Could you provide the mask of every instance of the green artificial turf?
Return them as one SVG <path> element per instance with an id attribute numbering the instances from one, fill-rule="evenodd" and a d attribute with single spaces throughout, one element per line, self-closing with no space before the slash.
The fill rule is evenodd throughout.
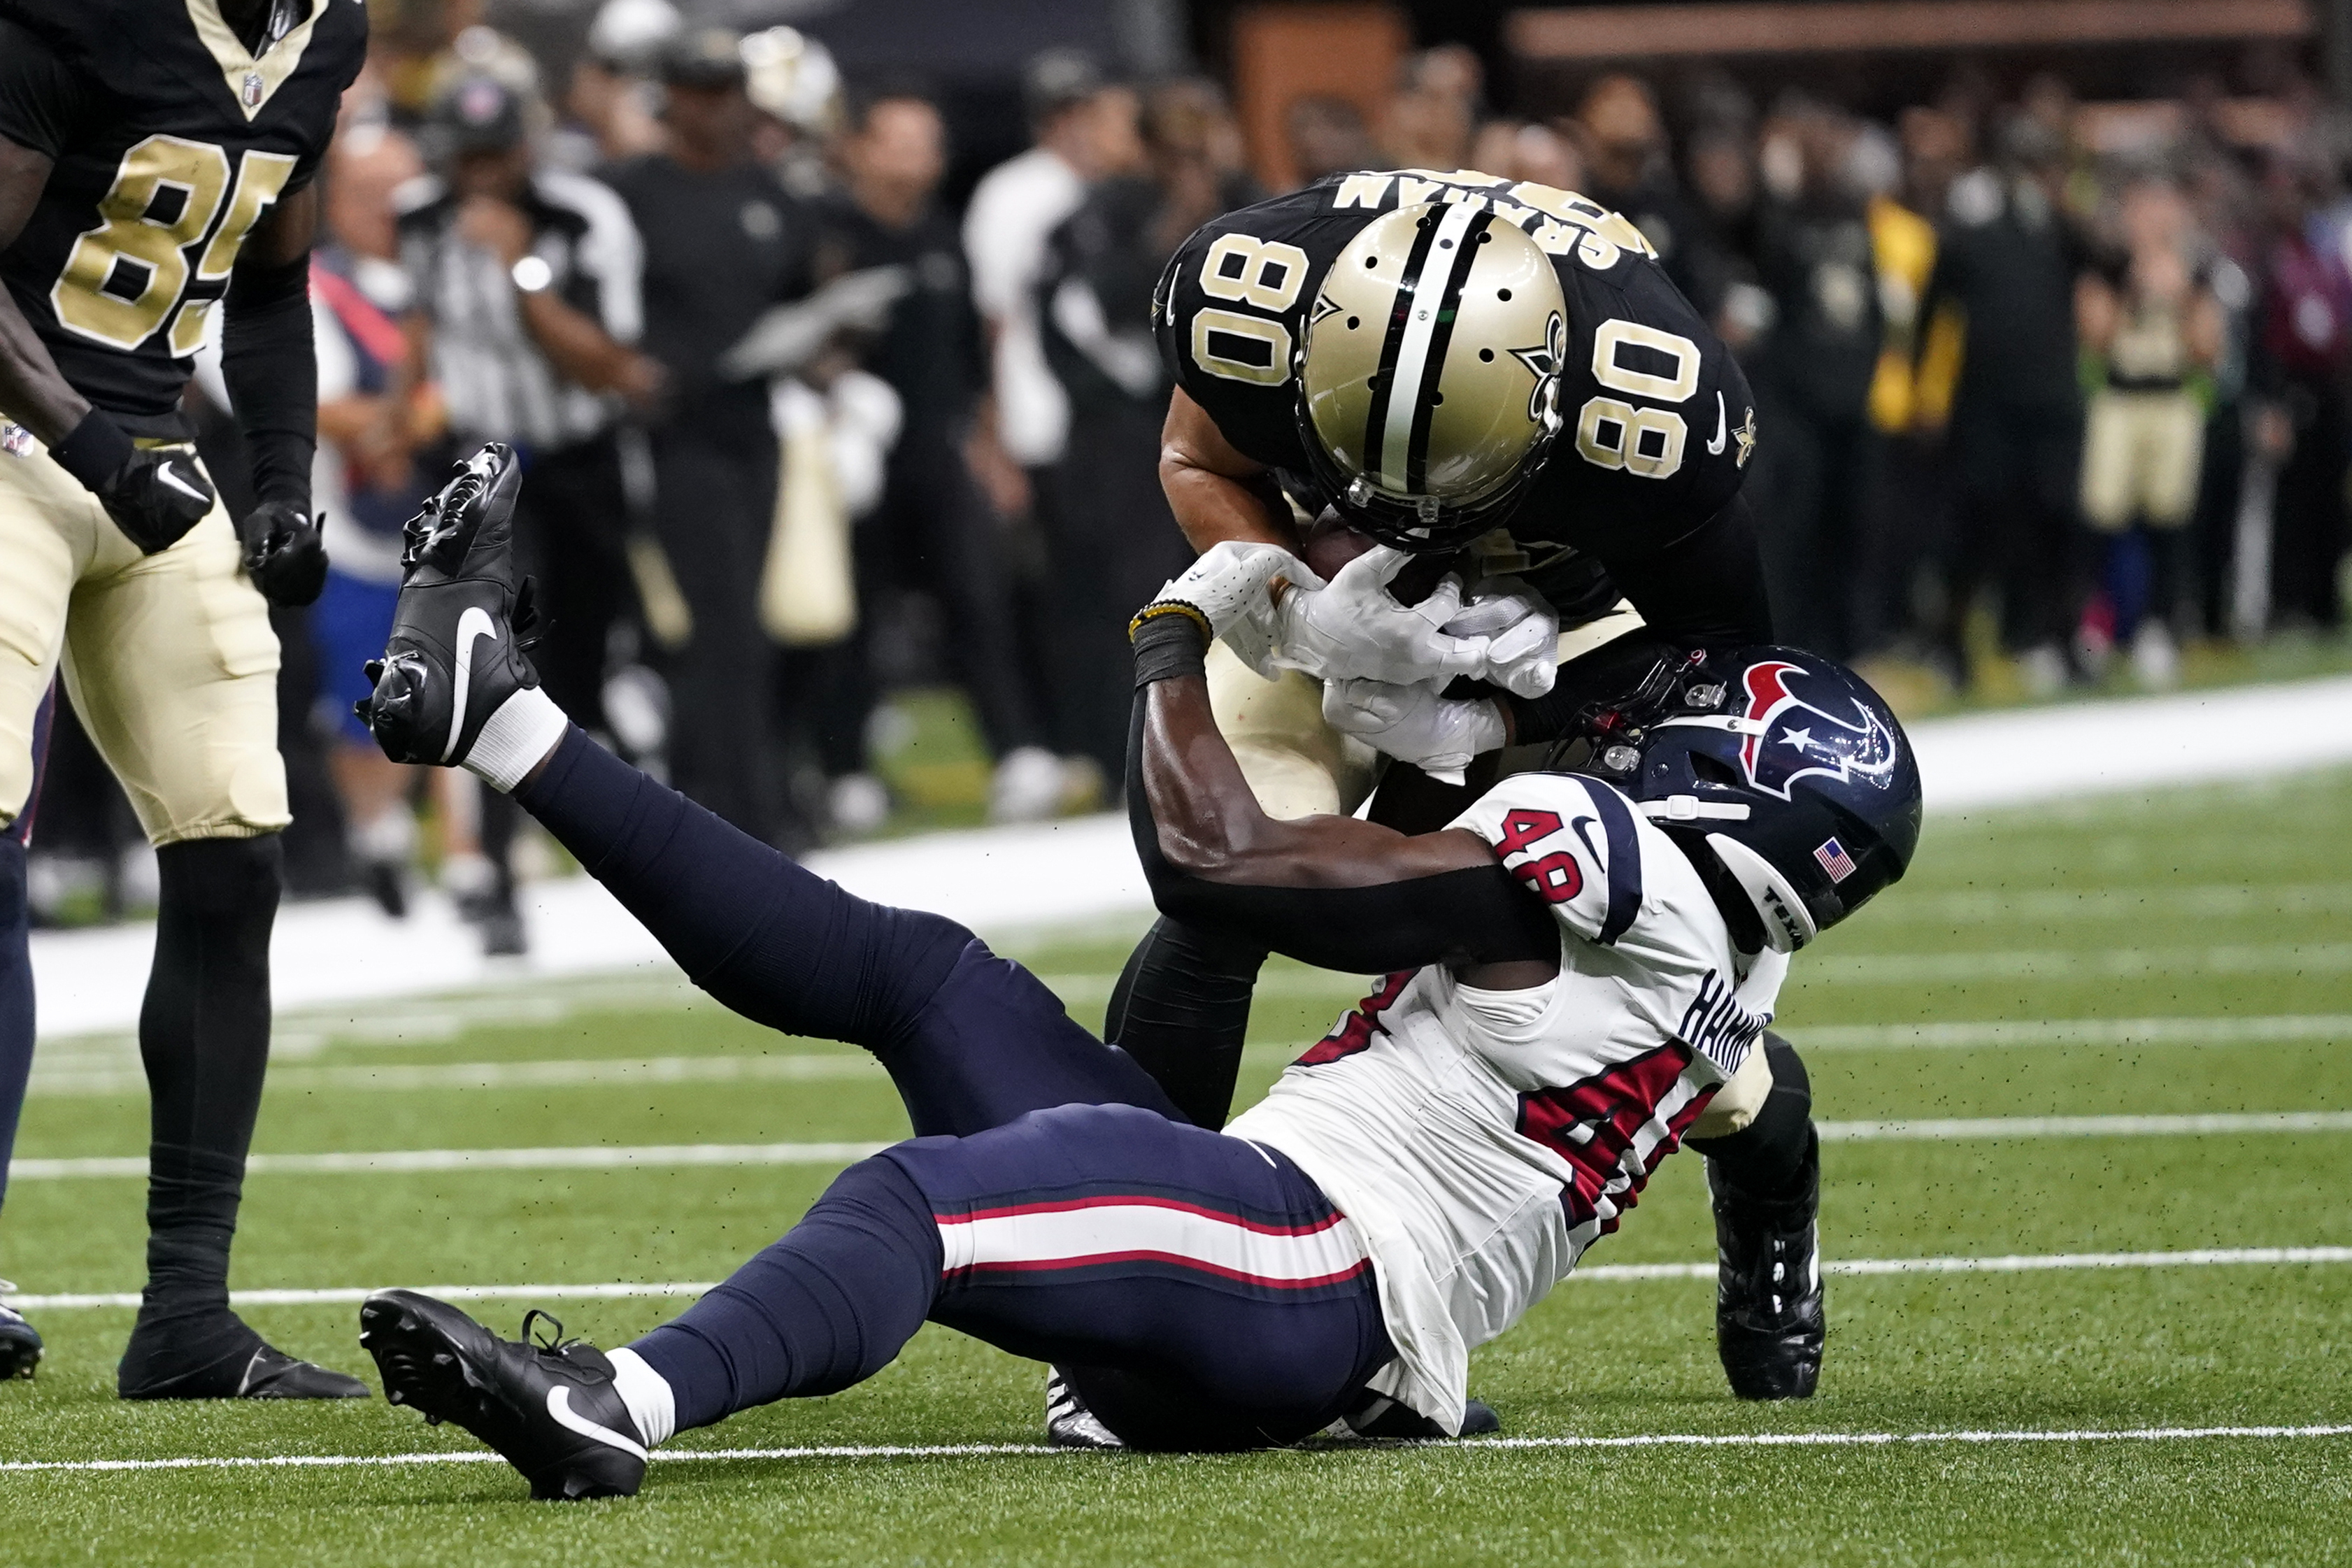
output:
<path id="1" fill-rule="evenodd" d="M 1019 1453 L 683 1459 L 657 1464 L 636 1500 L 535 1506 L 499 1463 L 0 1472 L 0 1564 L 55 1563 L 2312 1563 L 2352 1560 L 2352 1436 L 2030 1440 L 2023 1434 L 2352 1425 L 2352 1263 L 2279 1262 L 1832 1277 L 1831 1347 L 1819 1398 L 1768 1408 L 1731 1401 L 1715 1362 L 1708 1279 L 1578 1277 L 1473 1363 L 1474 1388 L 1501 1411 L 1509 1438 L 1994 1434 L 1979 1441 L 1524 1447 L 1488 1444 L 1186 1458 L 1039 1453 L 1042 1369 L 934 1329 L 878 1378 L 842 1395 L 762 1409 L 678 1440 L 674 1451 L 1013 1445 Z M 2352 774 L 1934 819 L 1912 878 L 1796 963 L 1780 1025 L 1806 1053 L 1823 1122 L 2352 1110 Z M 656 976 L 289 1018 L 257 1145 L 263 1152 L 887 1141 L 905 1129 L 887 1080 L 853 1051 L 769 1035 Z M 2352 1247 L 2352 1131 L 1832 1141 L 1825 1152 L 1824 1251 L 1834 1261 Z M 253 1175 L 238 1246 L 238 1289 L 709 1280 L 773 1237 L 824 1187 L 831 1168 L 811 1165 Z M 126 1406 L 109 1396 L 127 1310 L 37 1312 L 51 1352 L 37 1382 L 0 1386 L 0 1462 L 466 1453 L 470 1440 L 383 1405 Z M 0 1269 L 35 1293 L 129 1291 L 140 1280 L 140 1183 L 110 1177 L 18 1182 L 0 1224 Z M 145 1107 L 127 1041 L 48 1041 L 17 1152 L 30 1160 L 139 1154 Z M 1699 1163 L 1674 1157 L 1590 1265 L 1704 1262 L 1712 1247 Z M 1242 1097 L 1251 1099 L 1363 985 L 1276 963 L 1260 994 Z M 1134 929 L 1011 944 L 1093 1022 Z M 348 1304 L 251 1306 L 249 1318 L 288 1350 L 370 1374 Z M 677 1301 L 547 1300 L 571 1330 L 613 1344 L 660 1321 Z M 1945 1044 L 1913 1026 L 2069 1021 L 2108 1029 L 2077 1044 Z M 396 1088 L 399 1072 L 484 1067 L 569 1073 L 572 1082 Z M 741 1079 L 580 1079 L 583 1067 L 718 1058 Z M 524 1301 L 477 1309 L 510 1331 Z"/>

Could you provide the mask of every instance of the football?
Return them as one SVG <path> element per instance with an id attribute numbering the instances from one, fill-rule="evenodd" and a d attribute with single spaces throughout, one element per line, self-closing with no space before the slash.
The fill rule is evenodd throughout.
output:
<path id="1" fill-rule="evenodd" d="M 1301 554 L 1306 563 L 1327 583 L 1345 565 L 1375 545 L 1376 541 L 1344 522 L 1335 509 L 1327 507 L 1307 530 Z"/>

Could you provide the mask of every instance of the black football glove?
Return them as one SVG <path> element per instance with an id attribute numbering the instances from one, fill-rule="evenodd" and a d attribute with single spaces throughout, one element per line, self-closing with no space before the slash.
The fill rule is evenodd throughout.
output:
<path id="1" fill-rule="evenodd" d="M 242 549 L 242 564 L 256 586 L 272 605 L 286 607 L 306 606 L 320 596 L 329 563 L 318 522 L 298 508 L 285 501 L 264 501 L 253 509 L 236 525 Z"/>
<path id="2" fill-rule="evenodd" d="M 49 447 L 50 458 L 98 498 L 119 529 L 147 555 L 171 547 L 209 512 L 215 502 L 215 490 L 192 456 L 184 450 L 142 449 L 104 411 L 92 407 L 70 432 Z"/>
<path id="3" fill-rule="evenodd" d="M 215 490 L 193 458 L 184 451 L 136 450 L 105 484 L 93 489 L 109 514 L 126 536 L 146 554 L 155 554 L 172 546 L 207 515 L 215 504 Z"/>

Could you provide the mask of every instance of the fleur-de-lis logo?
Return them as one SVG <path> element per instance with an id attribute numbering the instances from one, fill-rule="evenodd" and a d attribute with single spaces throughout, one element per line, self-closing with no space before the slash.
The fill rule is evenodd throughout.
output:
<path id="1" fill-rule="evenodd" d="M 1540 346 L 1513 349 L 1508 352 L 1529 370 L 1535 380 L 1528 402 L 1528 419 L 1540 425 L 1550 404 L 1553 385 L 1566 359 L 1566 327 L 1562 316 L 1555 310 L 1548 320 L 1544 342 Z"/>
<path id="2" fill-rule="evenodd" d="M 1757 440 L 1757 432 L 1754 410 L 1751 405 L 1747 411 L 1744 424 L 1732 432 L 1738 447 L 1736 468 L 1744 469 L 1745 465 L 1751 456 Z"/>

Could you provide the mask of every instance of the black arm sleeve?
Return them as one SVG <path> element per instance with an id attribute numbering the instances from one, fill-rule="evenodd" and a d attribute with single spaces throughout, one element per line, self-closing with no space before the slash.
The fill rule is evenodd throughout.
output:
<path id="1" fill-rule="evenodd" d="M 1149 686 L 1139 686 L 1131 720 L 1127 792 L 1135 846 L 1160 911 L 1203 931 L 1266 949 L 1318 967 L 1361 973 L 1384 973 L 1437 963 L 1559 958 L 1560 930 L 1542 901 L 1496 863 L 1362 889 L 1300 889 L 1221 883 L 1181 871 L 1162 856 L 1140 769 Z"/>
<path id="2" fill-rule="evenodd" d="M 61 156 L 87 107 L 90 90 L 45 39 L 11 20 L 0 16 L 0 136 L 55 162 Z"/>
<path id="3" fill-rule="evenodd" d="M 1627 694 L 1658 660 L 1699 647 L 1727 647 L 1770 642 L 1772 626 L 1754 521 L 1744 498 L 1737 496 L 1699 528 L 1664 550 L 1635 555 L 1610 555 L 1605 563 L 1612 580 L 1645 619 L 1646 628 L 1561 666 L 1551 691 L 1537 699 L 1510 698 L 1515 744 L 1538 744 L 1570 733 L 1579 714 Z"/>
<path id="4" fill-rule="evenodd" d="M 311 466 L 316 444 L 317 378 L 312 317 L 308 290 L 309 258 L 268 269 L 237 268 L 224 301 L 223 372 L 237 421 L 247 441 L 256 500 L 288 502 L 307 513 L 310 503 Z"/>

